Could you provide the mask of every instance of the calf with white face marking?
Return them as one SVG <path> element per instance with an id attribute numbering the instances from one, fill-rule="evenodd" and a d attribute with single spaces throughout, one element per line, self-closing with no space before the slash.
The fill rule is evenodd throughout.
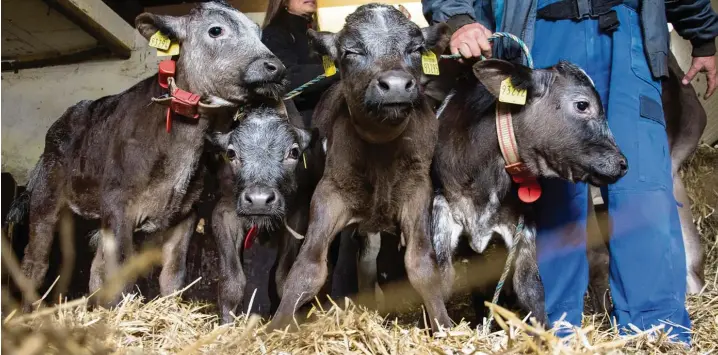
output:
<path id="1" fill-rule="evenodd" d="M 531 206 L 520 201 L 512 184 L 512 178 L 505 168 L 507 164 L 502 154 L 497 134 L 496 101 L 502 81 L 509 78 L 515 87 L 527 89 L 527 100 L 524 106 L 504 104 L 511 113 L 519 158 L 535 177 L 557 177 L 575 182 L 584 181 L 596 185 L 611 184 L 627 173 L 627 163 L 610 133 L 599 96 L 586 74 L 576 66 L 563 62 L 549 68 L 534 70 L 499 60 L 486 60 L 473 65 L 475 78 L 460 79 L 456 93 L 440 117 L 439 139 L 432 168 L 437 193 L 433 203 L 432 238 L 439 263 L 445 279 L 454 280 L 453 258 L 463 236 L 467 238 L 469 247 L 476 253 L 483 253 L 493 236 L 498 235 L 508 248 L 518 242 L 511 278 L 507 286 L 514 291 L 521 306 L 546 325 L 543 288 L 538 271 L 534 238 L 536 234 Z M 521 215 L 525 216 L 525 231 L 514 240 L 515 228 Z M 493 291 L 492 285 L 475 285 Z M 499 275 L 488 275 L 497 281 Z M 483 304 L 476 310 L 483 313 Z"/>
<path id="2" fill-rule="evenodd" d="M 250 109 L 236 128 L 226 134 L 215 136 L 215 142 L 224 149 L 227 159 L 220 169 L 220 185 L 221 197 L 213 212 L 212 224 L 220 256 L 219 308 L 222 322 L 229 322 L 233 319 L 230 314 L 242 300 L 246 279 L 243 272 L 240 255 L 258 237 L 264 242 L 279 243 L 279 253 L 273 269 L 277 270 L 276 282 L 281 284 L 292 263 L 300 244 L 292 231 L 297 230 L 304 232 L 306 228 L 309 201 L 316 181 L 309 169 L 316 168 L 311 165 L 304 165 L 303 155 L 312 155 L 307 149 L 312 136 L 306 131 L 291 124 L 285 113 L 273 108 L 260 107 Z"/>
<path id="3" fill-rule="evenodd" d="M 133 254 L 132 235 L 137 230 L 156 234 L 163 242 L 163 264 L 160 280 L 161 293 L 166 295 L 181 286 L 184 278 L 186 249 L 194 227 L 195 215 L 191 208 L 199 197 L 204 169 L 201 159 L 206 133 L 227 130 L 238 105 L 266 97 L 277 98 L 282 94 L 286 81 L 282 64 L 260 41 L 258 25 L 225 2 L 204 2 L 183 17 L 163 16 L 146 13 L 137 16 L 136 23 L 139 32 L 148 39 L 159 31 L 180 45 L 174 78 L 176 86 L 197 95 L 199 100 L 196 119 L 175 115 L 171 132 L 166 132 L 166 106 L 152 103 L 152 99 L 166 94 L 156 75 L 144 80 L 122 93 L 79 103 L 67 110 L 48 130 L 44 152 L 32 173 L 24 201 L 29 202 L 30 238 L 22 264 L 23 271 L 36 285 L 40 285 L 46 273 L 55 224 L 62 209 L 69 208 L 86 218 L 101 220 L 102 242 L 92 266 L 90 289 L 95 290 L 102 284 L 102 276 L 116 271 L 118 262 Z M 15 207 L 23 207 L 20 201 Z"/>
<path id="4" fill-rule="evenodd" d="M 285 283 L 282 300 L 269 328 L 276 329 L 289 325 L 296 307 L 313 299 L 328 275 L 326 264 L 329 245 L 336 234 L 350 224 L 357 224 L 360 233 L 365 234 L 384 231 L 405 236 L 407 245 L 405 262 L 410 281 L 421 296 L 430 316 L 434 330 L 439 325 L 450 325 L 440 288 L 442 280 L 438 271 L 429 234 L 432 191 L 429 169 L 436 140 L 437 122 L 418 85 L 421 77 L 421 53 L 428 50 L 441 53 L 448 40 L 446 24 L 439 24 L 422 30 L 394 7 L 369 3 L 347 17 L 345 27 L 337 34 L 309 31 L 316 49 L 323 55 L 327 55 L 337 64 L 342 80 L 325 93 L 316 110 L 314 121 L 319 127 L 321 135 L 327 138 L 327 154 L 325 170 L 311 201 L 309 226 L 306 238 Z"/>

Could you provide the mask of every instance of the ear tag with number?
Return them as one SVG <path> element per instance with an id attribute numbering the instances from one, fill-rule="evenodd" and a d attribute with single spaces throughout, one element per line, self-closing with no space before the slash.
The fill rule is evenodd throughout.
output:
<path id="1" fill-rule="evenodd" d="M 337 71 L 336 67 L 333 62 L 329 56 L 323 56 L 322 59 L 323 66 L 325 71 L 325 76 L 329 77 L 335 75 Z"/>
<path id="2" fill-rule="evenodd" d="M 421 58 L 422 60 L 422 64 L 423 72 L 428 75 L 440 75 L 437 57 L 433 51 L 428 51 L 423 53 Z"/>
<path id="3" fill-rule="evenodd" d="M 166 36 L 159 31 L 156 32 L 156 33 L 152 35 L 149 41 L 149 46 L 151 47 L 159 49 L 157 50 L 167 51 L 171 44 L 171 40 Z"/>
<path id="4" fill-rule="evenodd" d="M 513 86 L 509 77 L 501 82 L 500 88 L 499 101 L 501 102 L 514 104 L 521 105 L 525 105 L 526 102 L 527 92 L 525 89 L 518 89 Z"/>
<path id="5" fill-rule="evenodd" d="M 158 48 L 157 51 L 157 56 L 170 56 L 179 55 L 180 51 L 180 48 L 179 43 L 173 42 L 166 51 L 164 51 Z"/>

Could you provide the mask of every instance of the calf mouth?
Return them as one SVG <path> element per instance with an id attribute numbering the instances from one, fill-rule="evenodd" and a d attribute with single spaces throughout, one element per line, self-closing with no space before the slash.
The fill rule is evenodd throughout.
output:
<path id="1" fill-rule="evenodd" d="M 284 76 L 281 77 L 276 79 L 277 80 L 248 83 L 249 88 L 251 93 L 258 96 L 265 97 L 273 99 L 280 99 L 286 91 L 289 84 L 289 80 Z"/>
<path id="2" fill-rule="evenodd" d="M 262 230 L 273 231 L 278 229 L 284 225 L 284 218 L 283 213 L 253 214 L 243 213 L 239 211 L 238 212 L 239 217 L 243 225 L 248 226 L 255 226 Z"/>

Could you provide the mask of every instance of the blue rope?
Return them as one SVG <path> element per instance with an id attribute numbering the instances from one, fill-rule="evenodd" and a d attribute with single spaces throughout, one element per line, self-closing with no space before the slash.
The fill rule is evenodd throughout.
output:
<path id="1" fill-rule="evenodd" d="M 308 87 L 326 78 L 326 74 L 320 74 L 320 75 L 306 83 L 296 88 L 288 93 L 284 96 L 284 99 L 290 99 L 302 93 L 302 91 L 306 89 Z"/>
<path id="2" fill-rule="evenodd" d="M 516 228 L 514 236 L 504 268 L 494 293 L 491 303 L 496 305 L 498 302 L 500 293 L 505 283 L 514 260 L 518 244 L 520 243 L 523 236 L 524 226 L 524 216 L 520 215 Z M 485 323 L 484 333 L 488 335 L 494 316 L 494 312 L 492 308 L 490 308 L 490 312 L 486 325 Z"/>

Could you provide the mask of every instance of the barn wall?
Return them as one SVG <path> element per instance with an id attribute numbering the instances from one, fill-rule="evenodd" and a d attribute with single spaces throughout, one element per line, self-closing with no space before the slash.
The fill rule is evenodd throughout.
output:
<path id="1" fill-rule="evenodd" d="M 84 99 L 95 99 L 108 95 L 119 93 L 128 88 L 140 80 L 151 75 L 156 71 L 158 60 L 154 52 L 149 50 L 143 37 L 136 33 L 135 46 L 130 59 L 124 60 L 111 59 L 79 64 L 20 70 L 18 73 L 2 72 L 1 122 L 2 150 L 2 171 L 11 173 L 20 184 L 24 184 L 28 174 L 36 162 L 44 147 L 45 133 L 52 123 L 70 106 Z"/>

